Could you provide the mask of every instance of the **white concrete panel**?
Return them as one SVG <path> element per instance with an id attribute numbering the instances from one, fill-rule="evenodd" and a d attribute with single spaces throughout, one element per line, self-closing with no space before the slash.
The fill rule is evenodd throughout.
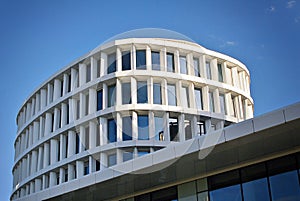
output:
<path id="1" fill-rule="evenodd" d="M 259 132 L 257 131 L 263 130 L 267 128 L 271 127 L 285 123 L 285 120 L 283 110 L 276 110 L 278 111 L 271 112 L 261 116 L 257 117 L 253 119 L 254 127 L 254 132 Z"/>
<path id="2" fill-rule="evenodd" d="M 285 118 L 286 122 L 287 122 L 300 118 L 300 103 L 295 103 L 297 104 L 294 104 L 284 109 Z"/>
<path id="3" fill-rule="evenodd" d="M 231 125 L 227 127 L 224 130 L 225 134 L 225 138 L 227 142 L 228 141 L 244 136 L 249 134 L 254 133 L 254 131 L 253 120 L 251 119 L 249 120 L 248 120 L 241 122 L 237 124 Z"/>

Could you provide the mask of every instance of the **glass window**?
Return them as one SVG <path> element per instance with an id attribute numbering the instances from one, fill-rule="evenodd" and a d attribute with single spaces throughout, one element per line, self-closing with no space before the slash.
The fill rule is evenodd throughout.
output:
<path id="1" fill-rule="evenodd" d="M 174 59 L 174 54 L 170 53 L 167 53 L 167 71 L 170 72 L 175 72 Z"/>
<path id="2" fill-rule="evenodd" d="M 133 159 L 133 152 L 131 151 L 124 151 L 123 154 L 123 162 Z"/>
<path id="3" fill-rule="evenodd" d="M 146 51 L 144 50 L 137 50 L 136 53 L 136 69 L 140 69 L 145 70 L 146 68 Z"/>
<path id="4" fill-rule="evenodd" d="M 107 103 L 107 106 L 110 107 L 115 105 L 116 98 L 115 85 L 116 84 L 108 86 L 108 92 L 107 101 L 108 99 Z"/>
<path id="5" fill-rule="evenodd" d="M 138 140 L 149 140 L 149 130 L 148 115 L 138 115 Z"/>
<path id="6" fill-rule="evenodd" d="M 110 54 L 109 54 L 107 58 L 107 67 L 108 65 L 107 71 L 108 75 L 110 73 L 116 72 L 116 54 L 114 53 Z"/>
<path id="7" fill-rule="evenodd" d="M 231 186 L 223 188 L 218 189 L 213 191 L 210 191 L 210 201 L 242 201 L 241 190 L 239 183 L 238 185 Z"/>
<path id="8" fill-rule="evenodd" d="M 194 89 L 195 93 L 195 97 L 196 107 L 198 110 L 202 110 L 203 109 L 202 102 L 202 90 L 200 88 L 196 88 Z"/>
<path id="9" fill-rule="evenodd" d="M 160 52 L 156 52 L 152 51 L 151 54 L 152 66 L 152 70 L 160 70 Z"/>
<path id="10" fill-rule="evenodd" d="M 106 134 L 108 134 L 107 139 L 108 139 L 108 143 L 115 142 L 116 142 L 117 136 L 116 123 L 114 119 L 108 119 L 107 123 L 108 129 L 107 128 L 108 133 Z"/>
<path id="11" fill-rule="evenodd" d="M 217 64 L 218 68 L 218 80 L 219 82 L 223 82 L 223 78 L 222 65 L 221 64 Z"/>
<path id="12" fill-rule="evenodd" d="M 211 72 L 210 62 L 206 62 L 206 71 L 207 79 L 212 79 Z"/>
<path id="13" fill-rule="evenodd" d="M 209 201 L 208 192 L 207 191 L 205 192 L 198 193 L 198 197 L 197 195 L 198 198 L 198 201 Z"/>
<path id="14" fill-rule="evenodd" d="M 214 99 L 213 92 L 209 92 L 209 102 L 210 110 L 211 112 L 215 112 Z"/>
<path id="15" fill-rule="evenodd" d="M 167 85 L 168 95 L 168 105 L 176 106 L 177 105 L 176 96 L 176 88 L 174 84 L 169 84 Z"/>
<path id="16" fill-rule="evenodd" d="M 129 83 L 122 83 L 122 104 L 131 104 L 131 84 Z"/>
<path id="17" fill-rule="evenodd" d="M 125 116 L 127 117 L 123 117 L 122 120 L 122 137 L 123 141 L 130 140 L 132 140 L 132 117 L 130 116 Z"/>
<path id="18" fill-rule="evenodd" d="M 190 107 L 189 100 L 189 94 L 188 87 L 182 87 L 181 90 L 181 99 L 182 103 L 181 101 L 183 107 Z"/>
<path id="19" fill-rule="evenodd" d="M 288 200 L 300 200 L 300 192 L 298 175 L 296 170 L 292 171 L 291 171 L 272 176 L 271 176 L 269 180 L 270 182 L 270 186 L 272 199 L 273 201 Z"/>
<path id="20" fill-rule="evenodd" d="M 177 118 L 171 118 L 170 116 L 169 120 L 169 124 L 170 140 L 173 141 L 179 141 L 178 128 L 178 122 Z"/>
<path id="21" fill-rule="evenodd" d="M 201 77 L 200 76 L 200 72 L 199 63 L 199 59 L 198 58 L 194 58 L 193 61 L 194 66 L 194 70 L 195 76 Z"/>
<path id="22" fill-rule="evenodd" d="M 138 82 L 137 85 L 137 103 L 148 103 L 148 99 L 147 86 L 147 82 Z"/>
<path id="23" fill-rule="evenodd" d="M 103 108 L 103 92 L 104 91 L 100 90 L 98 91 L 97 92 L 97 111 L 104 109 Z"/>
<path id="24" fill-rule="evenodd" d="M 124 51 L 126 52 L 122 52 L 122 70 L 130 70 L 131 68 L 131 56 L 130 51 Z"/>
<path id="25" fill-rule="evenodd" d="M 91 64 L 87 64 L 86 67 L 86 82 L 87 84 L 90 80 L 91 82 Z"/>
<path id="26" fill-rule="evenodd" d="M 89 173 L 89 162 L 88 161 L 84 163 L 84 175 L 88 175 Z"/>
<path id="27" fill-rule="evenodd" d="M 191 121 L 186 119 L 185 121 L 184 119 L 184 123 L 185 135 L 185 140 L 193 139 L 192 138 L 191 123 Z"/>
<path id="28" fill-rule="evenodd" d="M 196 185 L 195 181 L 190 182 L 179 185 L 178 186 L 178 199 L 181 200 L 197 200 L 196 191 Z"/>
<path id="29" fill-rule="evenodd" d="M 197 125 L 196 129 L 197 135 L 204 135 L 206 133 L 205 128 L 205 122 L 203 121 L 197 121 Z"/>
<path id="30" fill-rule="evenodd" d="M 225 98 L 224 94 L 219 94 L 220 104 L 221 113 L 226 114 L 226 107 Z"/>
<path id="31" fill-rule="evenodd" d="M 162 104 L 161 91 L 161 84 L 159 83 L 153 83 L 153 103 L 156 104 Z"/>
<path id="32" fill-rule="evenodd" d="M 164 141 L 164 124 L 163 117 L 154 116 L 155 132 L 155 139 L 158 141 Z"/>
<path id="33" fill-rule="evenodd" d="M 116 165 L 117 161 L 117 158 L 115 153 L 113 154 L 108 155 L 108 167 L 110 167 L 114 165 Z"/>
<path id="34" fill-rule="evenodd" d="M 185 56 L 181 56 L 179 57 L 180 63 L 180 72 L 183 74 L 187 74 L 187 64 L 186 57 Z"/>
<path id="35" fill-rule="evenodd" d="M 263 178 L 256 180 L 247 182 L 242 184 L 243 191 L 244 201 L 253 201 L 260 200 L 269 201 L 270 199 L 269 195 L 267 178 Z"/>

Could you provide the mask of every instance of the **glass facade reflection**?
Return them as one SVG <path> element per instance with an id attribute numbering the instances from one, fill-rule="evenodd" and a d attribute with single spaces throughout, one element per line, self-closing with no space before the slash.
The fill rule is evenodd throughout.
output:
<path id="1" fill-rule="evenodd" d="M 175 72 L 174 58 L 174 54 L 170 53 L 167 53 L 167 71 L 170 72 Z"/>
<path id="2" fill-rule="evenodd" d="M 160 70 L 160 52 L 158 52 L 152 51 L 151 53 L 152 69 L 153 70 Z"/>
<path id="3" fill-rule="evenodd" d="M 149 140 L 149 128 L 148 115 L 138 115 L 138 140 Z"/>
<path id="4" fill-rule="evenodd" d="M 138 82 L 137 85 L 137 103 L 148 103 L 148 97 L 147 82 Z"/>
<path id="5" fill-rule="evenodd" d="M 131 68 L 131 56 L 130 51 L 124 51 L 126 52 L 122 52 L 122 70 L 130 70 Z"/>
<path id="6" fill-rule="evenodd" d="M 146 70 L 146 51 L 144 50 L 137 50 L 136 53 L 136 69 Z"/>
<path id="7" fill-rule="evenodd" d="M 296 201 L 300 200 L 299 170 L 300 166 L 299 159 L 299 153 L 296 155 L 291 155 L 269 161 L 248 166 L 243 168 L 230 171 L 200 179 L 177 185 L 171 187 L 148 193 L 121 201 L 138 200 L 147 200 L 151 201 L 156 200 L 163 200 L 168 201 L 175 200 L 208 201 Z"/>
<path id="8" fill-rule="evenodd" d="M 114 53 L 110 54 L 109 54 L 107 58 L 107 67 L 108 65 L 107 71 L 108 75 L 110 73 L 116 72 L 116 54 Z"/>

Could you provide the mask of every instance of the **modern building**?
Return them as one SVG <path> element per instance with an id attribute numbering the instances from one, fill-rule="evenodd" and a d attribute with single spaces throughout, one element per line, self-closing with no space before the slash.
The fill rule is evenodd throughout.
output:
<path id="1" fill-rule="evenodd" d="M 245 65 L 232 57 L 204 48 L 183 35 L 167 30 L 145 29 L 132 31 L 114 37 L 53 75 L 33 92 L 21 107 L 17 117 L 18 132 L 15 141 L 15 162 L 13 168 L 13 188 L 11 200 L 122 200 L 126 201 L 139 200 L 155 200 L 159 201 L 182 200 L 214 201 L 219 200 L 278 200 L 282 199 L 300 200 L 299 174 L 300 162 L 299 146 L 300 142 L 300 104 L 296 104 L 253 119 L 253 101 L 250 94 L 250 75 Z"/>

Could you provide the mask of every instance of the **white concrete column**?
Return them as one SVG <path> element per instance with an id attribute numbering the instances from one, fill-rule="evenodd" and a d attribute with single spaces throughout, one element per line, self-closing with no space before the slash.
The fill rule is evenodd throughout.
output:
<path id="1" fill-rule="evenodd" d="M 64 72 L 63 79 L 63 89 L 62 94 L 64 95 L 68 93 L 69 83 L 69 75 L 65 73 Z"/>
<path id="2" fill-rule="evenodd" d="M 55 172 L 50 172 L 50 187 L 55 186 L 57 183 L 57 173 Z"/>
<path id="3" fill-rule="evenodd" d="M 50 146 L 48 142 L 46 143 L 44 143 L 44 155 L 43 168 L 46 168 L 50 163 Z"/>
<path id="4" fill-rule="evenodd" d="M 47 182 L 48 179 L 46 175 L 43 175 L 42 178 L 42 188 L 43 190 L 47 188 L 47 184 L 48 180 Z"/>
<path id="5" fill-rule="evenodd" d="M 64 178 L 65 172 L 64 168 L 59 168 L 59 184 L 62 184 L 64 181 L 65 176 Z"/>
<path id="6" fill-rule="evenodd" d="M 218 70 L 217 63 L 217 59 L 212 59 L 210 62 L 211 71 L 212 79 L 213 80 L 218 81 Z"/>
<path id="7" fill-rule="evenodd" d="M 168 96 L 167 83 L 166 79 L 162 79 L 161 85 L 162 97 L 162 103 L 163 105 L 167 105 L 168 103 Z"/>
<path id="8" fill-rule="evenodd" d="M 189 96 L 188 99 L 189 97 L 190 108 L 195 108 L 196 110 L 197 106 L 196 108 L 195 96 L 194 83 L 190 83 L 188 89 Z"/>
<path id="9" fill-rule="evenodd" d="M 97 110 L 97 93 L 96 89 L 92 88 L 90 88 L 89 91 L 89 109 L 88 113 L 91 114 L 95 113 Z"/>
<path id="10" fill-rule="evenodd" d="M 180 80 L 175 83 L 176 89 L 176 94 L 175 94 L 177 106 L 181 106 L 183 105 L 182 102 L 181 98 L 182 94 L 181 93 L 182 85 L 182 81 Z"/>
<path id="11" fill-rule="evenodd" d="M 232 77 L 233 85 L 233 86 L 238 87 L 239 87 L 239 79 L 237 69 L 237 67 L 235 67 L 231 68 Z"/>
<path id="12" fill-rule="evenodd" d="M 122 150 L 118 149 L 116 151 L 116 164 L 119 164 L 123 162 L 123 154 Z"/>
<path id="13" fill-rule="evenodd" d="M 136 104 L 137 102 L 137 82 L 135 78 L 131 77 L 130 80 L 131 78 L 131 94 L 132 104 Z"/>
<path id="14" fill-rule="evenodd" d="M 41 89 L 41 93 L 40 91 L 41 95 L 41 110 L 45 108 L 47 104 L 47 91 L 45 89 Z"/>
<path id="15" fill-rule="evenodd" d="M 30 116 L 33 117 L 35 113 L 35 98 L 32 98 L 31 105 L 31 112 Z"/>
<path id="16" fill-rule="evenodd" d="M 58 99 L 60 96 L 61 98 L 61 91 L 62 85 L 61 80 L 57 79 L 55 79 L 54 82 L 54 88 L 53 99 L 54 101 Z"/>
<path id="17" fill-rule="evenodd" d="M 194 54 L 190 53 L 186 55 L 186 59 L 187 63 L 186 66 L 187 64 L 187 74 L 190 75 L 195 75 L 194 68 L 193 55 Z"/>
<path id="18" fill-rule="evenodd" d="M 77 87 L 78 87 L 79 79 L 78 70 L 77 70 L 73 68 L 71 68 L 71 91 L 72 91 Z"/>
<path id="19" fill-rule="evenodd" d="M 57 130 L 60 126 L 60 110 L 58 108 L 54 108 L 54 119 L 53 128 L 53 132 Z"/>
<path id="20" fill-rule="evenodd" d="M 62 103 L 61 106 L 61 127 L 65 127 L 63 126 L 67 125 L 67 118 L 68 112 L 68 108 L 66 103 Z"/>
<path id="21" fill-rule="evenodd" d="M 96 132 L 97 126 L 96 122 L 92 121 L 90 121 L 89 124 L 89 145 L 91 149 L 96 147 L 96 138 L 97 130 Z"/>
<path id="22" fill-rule="evenodd" d="M 154 113 L 153 111 L 149 111 L 149 116 L 148 114 L 149 118 L 149 139 L 151 140 L 155 140 L 155 128 L 154 117 Z"/>
<path id="23" fill-rule="evenodd" d="M 53 85 L 49 83 L 48 83 L 47 87 L 48 87 L 47 93 L 48 91 L 47 98 L 47 105 L 48 105 L 53 102 Z"/>
<path id="24" fill-rule="evenodd" d="M 107 67 L 107 54 L 103 52 L 101 52 L 100 55 L 100 77 L 101 77 L 106 74 L 107 74 L 107 69 L 106 71 Z"/>
<path id="25" fill-rule="evenodd" d="M 131 69 L 136 69 L 136 46 L 133 44 L 132 44 L 130 52 L 131 54 Z"/>
<path id="26" fill-rule="evenodd" d="M 28 130 L 29 130 L 28 136 L 28 140 L 29 142 L 28 143 L 29 147 L 31 147 L 29 146 L 33 144 L 33 130 L 32 125 L 30 125 Z"/>
<path id="27" fill-rule="evenodd" d="M 117 130 L 116 128 L 117 134 L 117 140 L 115 141 L 120 142 L 122 141 L 122 118 L 119 112 L 117 112 L 116 115 L 116 122 Z"/>
<path id="28" fill-rule="evenodd" d="M 38 141 L 39 133 L 39 122 L 35 121 L 33 124 L 33 143 L 36 143 Z"/>
<path id="29" fill-rule="evenodd" d="M 151 49 L 147 44 L 146 49 L 146 68 L 147 70 L 151 70 L 152 68 L 152 60 L 151 53 Z"/>
<path id="30" fill-rule="evenodd" d="M 31 174 L 34 174 L 37 170 L 37 151 L 33 150 L 35 151 L 32 151 L 31 166 Z"/>
<path id="31" fill-rule="evenodd" d="M 69 112 L 68 110 L 69 114 L 69 123 L 73 122 L 75 118 L 76 112 L 76 100 L 74 99 L 70 99 L 68 100 L 69 108 Z"/>
<path id="32" fill-rule="evenodd" d="M 137 118 L 137 114 L 134 110 L 132 113 L 132 140 L 137 140 L 138 138 L 138 129 L 137 120 L 138 116 Z"/>
<path id="33" fill-rule="evenodd" d="M 82 161 L 77 160 L 76 163 L 76 172 L 77 178 L 81 178 L 84 174 L 84 162 Z"/>
<path id="34" fill-rule="evenodd" d="M 231 93 L 226 93 L 225 96 L 225 105 L 227 113 L 227 115 L 234 116 L 234 112 L 232 100 Z"/>
<path id="35" fill-rule="evenodd" d="M 30 194 L 33 194 L 35 189 L 34 181 L 30 182 Z"/>
<path id="36" fill-rule="evenodd" d="M 50 158 L 50 163 L 51 165 L 55 164 L 58 160 L 58 140 L 54 139 L 51 139 L 50 142 L 50 147 L 51 145 L 50 151 L 51 149 Z"/>
<path id="37" fill-rule="evenodd" d="M 67 157 L 67 149 L 66 151 L 67 147 L 66 136 L 63 134 L 61 134 L 60 137 L 60 160 L 61 160 Z"/>
<path id="38" fill-rule="evenodd" d="M 103 109 L 106 109 L 108 105 L 107 103 L 107 99 L 108 89 L 107 84 L 103 83 L 102 88 L 103 86 L 103 93 L 102 91 L 103 97 Z"/>
<path id="39" fill-rule="evenodd" d="M 166 56 L 167 51 L 166 48 L 162 48 L 160 51 L 160 59 L 161 71 L 167 71 L 167 54 Z"/>
<path id="40" fill-rule="evenodd" d="M 94 56 L 91 56 L 90 60 L 91 64 L 91 80 L 93 80 L 97 78 L 97 61 Z"/>
<path id="41" fill-rule="evenodd" d="M 107 144 L 107 119 L 102 117 L 99 118 L 100 126 L 99 124 L 100 134 L 100 146 L 105 145 L 103 144 Z"/>
<path id="42" fill-rule="evenodd" d="M 180 64 L 179 51 L 177 50 L 175 50 L 174 55 L 174 61 L 175 69 L 175 73 L 179 73 L 180 75 Z"/>
<path id="43" fill-rule="evenodd" d="M 51 133 L 52 123 L 52 114 L 47 112 L 46 114 L 45 125 L 45 136 L 49 135 Z"/>
<path id="44" fill-rule="evenodd" d="M 178 134 L 176 135 L 179 135 L 179 140 L 180 142 L 185 141 L 185 130 L 184 126 L 186 125 L 184 125 L 185 115 L 183 114 L 179 114 L 178 119 Z"/>
<path id="45" fill-rule="evenodd" d="M 197 137 L 197 116 L 195 115 L 193 115 L 190 124 L 191 122 L 191 127 L 192 137 L 193 139 L 196 135 Z"/>
<path id="46" fill-rule="evenodd" d="M 31 109 L 31 103 L 27 103 L 26 106 L 26 122 L 28 122 L 31 117 L 30 115 L 31 111 L 30 113 Z"/>
<path id="47" fill-rule="evenodd" d="M 207 78 L 206 77 L 207 73 L 206 72 L 206 57 L 205 55 L 201 55 L 199 58 L 200 73 L 201 77 Z"/>
<path id="48" fill-rule="evenodd" d="M 79 63 L 79 86 L 81 86 L 86 83 L 86 64 L 81 63 L 80 65 Z"/>
<path id="49" fill-rule="evenodd" d="M 147 86 L 148 84 L 147 88 L 148 86 L 147 94 L 148 92 L 148 102 L 149 104 L 153 104 L 153 78 L 151 77 L 149 77 L 147 81 L 148 82 Z"/>
<path id="50" fill-rule="evenodd" d="M 107 168 L 108 164 L 106 154 L 104 152 L 100 152 L 100 170 L 102 170 L 106 168 Z"/>
<path id="51" fill-rule="evenodd" d="M 91 156 L 89 156 L 89 167 L 90 173 L 92 173 L 96 171 L 96 163 L 95 159 Z"/>
<path id="52" fill-rule="evenodd" d="M 70 164 L 68 164 L 68 181 L 70 181 L 74 179 L 75 179 L 75 170 L 74 165 Z"/>
<path id="53" fill-rule="evenodd" d="M 116 71 L 118 72 L 122 71 L 122 53 L 120 48 L 118 47 L 117 46 L 116 53 Z"/>
<path id="54" fill-rule="evenodd" d="M 242 98 L 240 94 L 238 97 L 238 104 L 239 118 L 240 120 L 244 120 L 243 107 Z"/>
<path id="55" fill-rule="evenodd" d="M 80 129 L 79 137 L 80 141 L 79 146 L 79 153 L 85 151 L 85 149 L 88 149 L 88 147 L 85 147 L 85 128 L 84 126 L 80 126 L 79 131 Z"/>
<path id="56" fill-rule="evenodd" d="M 38 171 L 42 169 L 43 167 L 43 160 L 44 150 L 43 146 L 41 146 L 39 147 L 38 156 L 38 160 L 37 169 Z"/>
<path id="57" fill-rule="evenodd" d="M 220 101 L 219 94 L 219 89 L 218 88 L 214 90 L 213 93 L 214 100 L 215 112 L 217 113 L 221 113 Z"/>
<path id="58" fill-rule="evenodd" d="M 169 124 L 169 113 L 167 112 L 165 112 L 163 117 L 164 125 L 163 123 L 164 127 L 164 131 L 163 132 L 165 133 L 163 133 L 165 141 L 169 142 L 170 141 L 170 137 Z"/>
<path id="59" fill-rule="evenodd" d="M 37 178 L 36 180 L 35 178 L 35 192 L 39 192 L 40 191 L 42 186 L 41 179 Z"/>
<path id="60" fill-rule="evenodd" d="M 87 109 L 85 107 L 86 103 L 86 99 L 85 94 L 81 93 L 80 94 L 80 118 L 84 117 L 86 113 L 85 109 Z"/>
<path id="61" fill-rule="evenodd" d="M 209 88 L 208 86 L 204 86 L 203 88 L 202 86 L 202 92 L 203 106 L 203 110 L 206 111 L 210 111 L 209 104 Z"/>
<path id="62" fill-rule="evenodd" d="M 69 130 L 68 133 L 68 144 L 67 157 L 70 157 L 75 154 L 76 148 L 76 133 L 73 131 Z"/>
<path id="63" fill-rule="evenodd" d="M 122 101 L 120 97 L 119 99 L 118 96 L 121 96 L 122 93 L 121 88 L 122 88 L 121 81 L 118 79 L 116 79 L 116 105 L 122 105 Z"/>

